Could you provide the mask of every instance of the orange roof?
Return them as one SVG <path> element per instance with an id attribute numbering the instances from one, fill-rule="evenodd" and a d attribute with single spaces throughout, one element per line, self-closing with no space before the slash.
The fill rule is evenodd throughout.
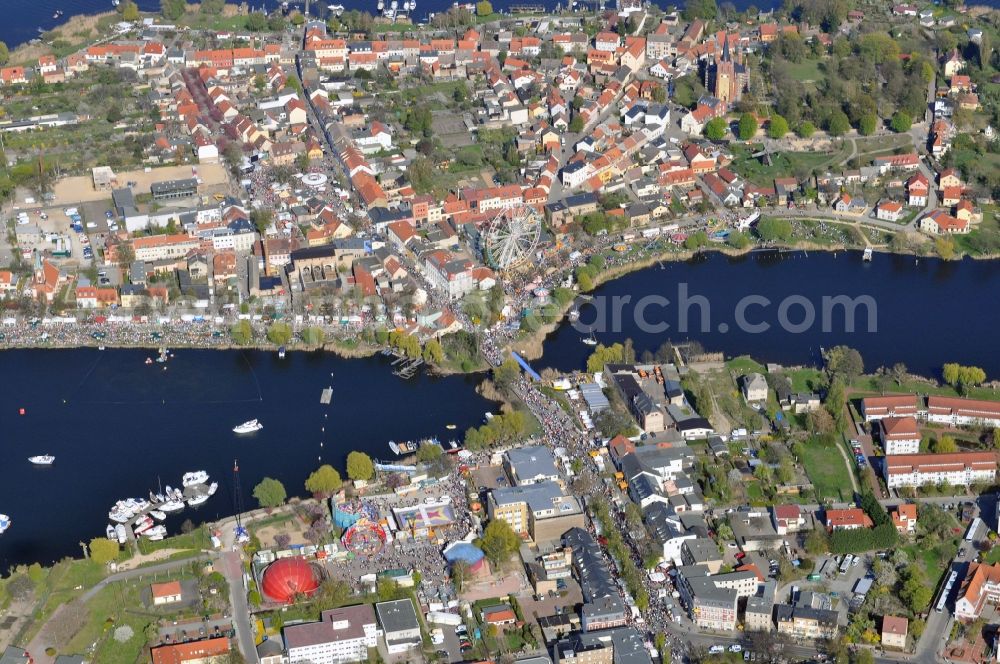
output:
<path id="1" fill-rule="evenodd" d="M 826 516 L 827 526 L 834 529 L 841 527 L 856 526 L 868 528 L 874 525 L 871 519 L 861 508 L 852 508 L 848 509 L 832 509 L 826 510 Z"/>
<path id="2" fill-rule="evenodd" d="M 157 583 L 151 585 L 152 594 L 153 598 L 158 598 L 176 596 L 182 593 L 181 585 L 179 581 L 169 581 L 171 582 Z"/>
<path id="3" fill-rule="evenodd" d="M 225 655 L 229 652 L 229 643 L 227 637 L 219 637 L 192 642 L 161 646 L 151 650 L 153 664 L 184 664 L 188 662 L 201 661 L 207 658 Z"/>

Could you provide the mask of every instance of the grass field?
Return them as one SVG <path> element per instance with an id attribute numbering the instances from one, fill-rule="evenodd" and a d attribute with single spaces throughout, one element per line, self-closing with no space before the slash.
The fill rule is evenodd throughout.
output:
<path id="1" fill-rule="evenodd" d="M 787 68 L 793 78 L 804 83 L 814 83 L 822 79 L 825 75 L 821 69 L 821 60 L 811 58 L 807 58 L 798 63 L 790 63 Z"/>
<path id="2" fill-rule="evenodd" d="M 853 491 L 849 475 L 843 457 L 835 445 L 825 445 L 814 441 L 803 445 L 801 462 L 810 480 L 814 486 L 817 498 L 821 502 L 828 499 L 838 501 L 850 501 L 853 497 Z"/>
<path id="3" fill-rule="evenodd" d="M 730 370 L 738 372 L 756 372 L 765 373 L 765 366 L 754 360 L 749 356 L 741 356 L 732 359 L 726 362 L 726 365 Z"/>
<path id="4" fill-rule="evenodd" d="M 921 546 L 918 542 L 902 548 L 912 560 L 922 563 L 930 587 L 936 588 L 947 567 L 947 563 L 956 555 L 958 547 L 953 540 L 947 540 L 932 547 Z"/>
<path id="5" fill-rule="evenodd" d="M 71 640 L 65 649 L 69 652 L 86 652 L 94 642 L 98 643 L 92 661 L 108 664 L 132 664 L 137 661 L 145 645 L 145 628 L 152 620 L 151 616 L 145 616 L 122 611 L 123 606 L 141 606 L 139 594 L 140 588 L 138 583 L 127 584 L 119 583 L 102 589 L 87 605 L 88 618 L 85 625 Z M 122 644 L 113 638 L 114 631 L 125 626 L 131 628 L 132 636 Z"/>
<path id="6" fill-rule="evenodd" d="M 754 151 L 755 146 L 731 145 L 734 157 L 731 169 L 757 185 L 766 186 L 773 183 L 774 178 L 791 176 L 804 177 L 808 175 L 815 169 L 822 169 L 845 158 L 848 153 L 846 147 L 830 152 L 782 152 L 774 154 L 772 164 L 768 166 L 763 165 L 759 160 L 750 156 Z"/>

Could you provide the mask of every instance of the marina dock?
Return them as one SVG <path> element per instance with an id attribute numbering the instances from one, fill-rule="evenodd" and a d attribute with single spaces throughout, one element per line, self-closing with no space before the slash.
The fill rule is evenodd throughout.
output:
<path id="1" fill-rule="evenodd" d="M 332 398 L 332 391 L 333 393 L 332 386 L 322 390 L 320 401 L 321 405 L 330 405 Z"/>

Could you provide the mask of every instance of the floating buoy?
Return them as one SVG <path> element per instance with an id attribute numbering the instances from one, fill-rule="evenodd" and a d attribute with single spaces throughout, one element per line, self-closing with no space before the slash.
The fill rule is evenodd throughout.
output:
<path id="1" fill-rule="evenodd" d="M 20 408 L 19 409 L 19 415 L 25 415 L 26 412 L 24 407 Z"/>

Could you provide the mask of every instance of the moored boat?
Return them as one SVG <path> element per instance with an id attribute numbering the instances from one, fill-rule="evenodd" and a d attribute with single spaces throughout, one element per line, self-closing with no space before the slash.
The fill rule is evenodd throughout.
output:
<path id="1" fill-rule="evenodd" d="M 162 540 L 165 536 L 167 532 L 166 528 L 160 524 L 144 531 L 142 535 L 147 538 L 154 541 Z"/>
<path id="2" fill-rule="evenodd" d="M 116 540 L 117 538 L 116 530 L 115 526 L 109 524 L 106 529 L 106 535 L 107 539 L 112 540 Z"/>
<path id="3" fill-rule="evenodd" d="M 170 500 L 159 506 L 159 511 L 166 513 L 178 511 L 183 510 L 185 505 L 184 502 L 177 500 Z"/>
<path id="4" fill-rule="evenodd" d="M 262 429 L 262 424 L 256 419 L 254 419 L 243 423 L 233 428 L 233 432 L 239 434 L 250 433 L 258 431 Z"/>
<path id="5" fill-rule="evenodd" d="M 166 513 L 161 510 L 152 510 L 149 514 L 155 519 L 159 521 L 163 521 L 166 517 Z"/>
<path id="6" fill-rule="evenodd" d="M 204 503 L 211 497 L 207 494 L 201 494 L 188 499 L 187 504 L 191 507 L 196 507 Z"/>
<path id="7" fill-rule="evenodd" d="M 123 524 L 119 524 L 115 526 L 115 533 L 119 544 L 125 544 L 127 540 L 127 532 L 126 528 Z"/>
<path id="8" fill-rule="evenodd" d="M 182 478 L 182 486 L 187 487 L 205 483 L 208 480 L 209 474 L 205 471 L 196 471 L 185 473 Z"/>
<path id="9" fill-rule="evenodd" d="M 0 534 L 3 534 L 10 527 L 12 522 L 10 517 L 5 514 L 0 514 Z"/>

